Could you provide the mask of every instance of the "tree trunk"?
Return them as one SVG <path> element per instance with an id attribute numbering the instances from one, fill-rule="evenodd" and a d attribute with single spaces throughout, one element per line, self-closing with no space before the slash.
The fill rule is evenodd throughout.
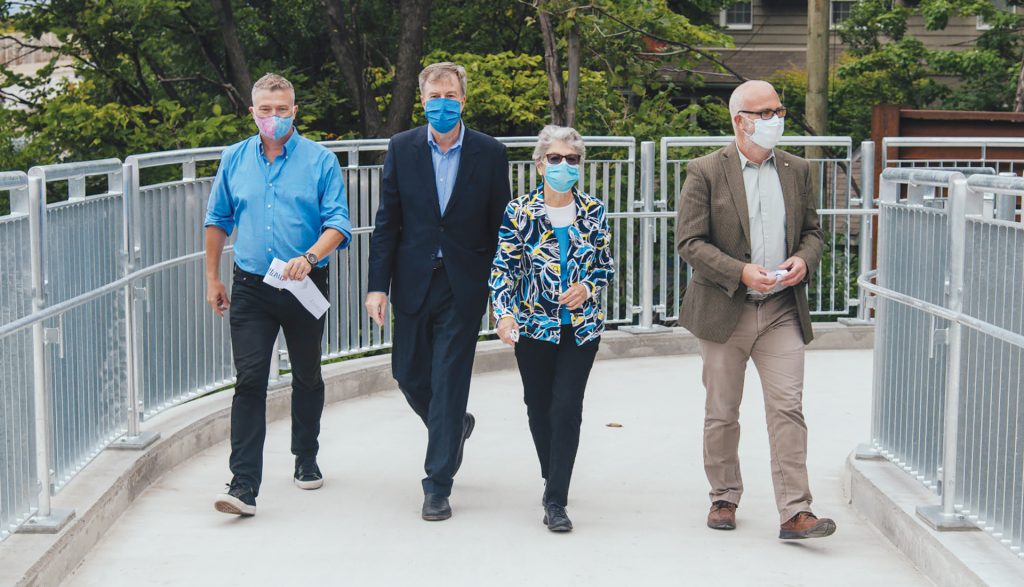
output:
<path id="1" fill-rule="evenodd" d="M 573 127 L 575 125 L 580 82 L 581 56 L 579 28 L 578 24 L 574 22 L 568 37 L 568 79 L 565 102 L 566 121 L 565 126 Z"/>
<path id="2" fill-rule="evenodd" d="M 1024 59 L 1022 59 L 1017 85 L 1014 107 L 1014 112 L 1024 112 Z"/>
<path id="3" fill-rule="evenodd" d="M 385 137 L 410 128 L 412 110 L 416 97 L 424 43 L 427 28 L 425 24 L 428 20 L 431 9 L 432 0 L 402 0 L 399 9 L 400 27 L 398 53 L 395 66 L 395 72 L 386 122 L 383 129 Z"/>
<path id="4" fill-rule="evenodd" d="M 362 137 L 367 138 L 377 137 L 383 126 L 382 117 L 377 107 L 375 98 L 365 73 L 367 66 L 357 35 L 354 31 L 355 23 L 346 23 L 345 12 L 348 3 L 341 0 L 321 0 L 329 19 L 328 38 L 331 53 L 344 78 L 346 94 L 356 107 L 360 117 L 359 121 Z M 354 13 L 354 7 L 349 9 Z M 351 14 L 353 22 L 355 15 Z"/>
<path id="5" fill-rule="evenodd" d="M 549 86 L 549 95 L 552 113 L 552 123 L 563 126 L 567 125 L 567 117 L 562 67 L 559 60 L 557 42 L 551 17 L 544 9 L 544 2 L 539 2 L 538 7 L 538 21 L 541 29 L 545 53 L 544 60 Z"/>
<path id="6" fill-rule="evenodd" d="M 227 74 L 228 78 L 241 98 L 247 106 L 251 104 L 252 78 L 244 49 L 240 42 L 230 0 L 210 0 L 213 10 L 217 16 L 223 39 L 227 64 Z"/>

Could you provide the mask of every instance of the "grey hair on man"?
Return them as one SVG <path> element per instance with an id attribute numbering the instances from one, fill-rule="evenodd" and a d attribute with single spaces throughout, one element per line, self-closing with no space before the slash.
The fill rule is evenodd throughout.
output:
<path id="1" fill-rule="evenodd" d="M 464 67 L 452 62 L 441 62 L 431 64 L 424 68 L 418 76 L 418 82 L 421 95 L 425 92 L 425 86 L 428 82 L 432 82 L 447 76 L 454 76 L 458 80 L 462 97 L 466 97 L 467 87 L 467 75 Z"/>
<path id="2" fill-rule="evenodd" d="M 581 160 L 585 157 L 585 146 L 584 141 L 580 133 L 573 128 L 555 125 L 547 125 L 539 132 L 537 143 L 533 152 L 533 161 L 540 162 L 554 143 L 561 141 L 566 143 L 580 156 Z"/>
<path id="3" fill-rule="evenodd" d="M 252 91 L 253 96 L 257 91 L 272 91 L 285 90 L 290 92 L 294 98 L 295 94 L 293 84 L 281 75 L 274 73 L 267 73 L 253 84 Z"/>
<path id="4" fill-rule="evenodd" d="M 756 89 L 770 89 L 774 92 L 774 86 L 768 82 L 761 80 L 748 80 L 735 88 L 730 97 L 729 103 L 730 119 L 734 121 L 736 116 L 746 107 L 746 101 L 750 91 Z"/>

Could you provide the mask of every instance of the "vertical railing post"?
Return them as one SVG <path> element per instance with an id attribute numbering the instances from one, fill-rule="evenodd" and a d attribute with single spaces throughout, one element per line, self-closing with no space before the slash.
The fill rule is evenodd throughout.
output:
<path id="1" fill-rule="evenodd" d="M 961 325 L 954 320 L 949 323 L 947 337 L 947 359 L 943 430 L 943 450 L 941 484 L 941 506 L 919 506 L 916 513 L 936 530 L 954 530 L 974 527 L 965 517 L 956 513 L 954 503 L 958 487 L 957 470 L 961 358 Z M 981 214 L 982 200 L 969 196 L 966 179 L 961 175 L 951 180 L 948 197 L 950 237 L 950 257 L 947 308 L 958 315 L 962 312 L 966 251 L 966 225 L 968 216 Z"/>
<path id="2" fill-rule="evenodd" d="M 135 282 L 128 282 L 123 291 L 126 355 L 126 392 L 125 397 L 126 433 L 108 447 L 114 449 L 140 450 L 147 447 L 159 438 L 159 434 L 151 431 L 144 432 L 140 429 L 143 407 L 139 392 L 141 385 L 141 344 L 140 321 L 141 306 L 144 300 L 139 297 L 147 295 L 146 288 L 136 288 Z M 136 245 L 136 207 L 138 203 L 138 167 L 131 163 L 126 163 L 121 174 L 122 186 L 122 275 L 127 276 L 136 270 L 136 263 L 139 251 Z"/>
<path id="3" fill-rule="evenodd" d="M 654 233 L 655 229 L 654 208 L 655 146 L 654 141 L 643 141 L 641 145 L 641 153 L 640 186 L 643 209 L 640 224 L 640 292 L 641 310 L 639 326 L 621 328 L 620 330 L 636 334 L 670 330 L 662 326 L 653 324 L 654 300 Z"/>
<path id="4" fill-rule="evenodd" d="M 860 274 L 864 275 L 872 271 L 874 254 L 873 247 L 873 234 L 874 224 L 871 212 L 874 208 L 874 191 L 876 172 L 874 167 L 875 161 L 875 145 L 873 141 L 863 141 L 861 149 L 861 202 L 864 213 L 861 217 L 858 251 L 860 268 Z M 866 290 L 859 288 L 858 295 L 858 319 L 866 322 L 871 320 L 871 314 L 868 305 L 868 296 Z"/>
<path id="5" fill-rule="evenodd" d="M 50 456 L 49 379 L 47 373 L 45 352 L 46 334 L 43 322 L 38 320 L 32 327 L 34 419 L 36 446 L 36 459 L 37 477 L 40 490 L 36 514 L 17 530 L 21 532 L 34 533 L 57 533 L 74 517 L 74 510 L 54 510 L 51 506 L 51 496 L 53 483 Z M 43 193 L 44 178 L 36 176 L 29 176 L 28 207 L 30 234 L 30 261 L 33 296 L 32 303 L 33 312 L 39 312 L 46 307 L 44 260 L 44 217 L 45 213 Z"/>

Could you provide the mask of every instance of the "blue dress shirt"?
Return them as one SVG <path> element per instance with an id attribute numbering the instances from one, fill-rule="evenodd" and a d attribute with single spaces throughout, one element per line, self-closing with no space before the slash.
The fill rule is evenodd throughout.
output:
<path id="1" fill-rule="evenodd" d="M 427 140 L 430 147 L 436 187 L 441 214 L 443 215 L 450 200 L 460 165 L 462 144 L 465 132 L 465 125 L 460 121 L 460 129 L 457 141 L 446 152 L 442 152 L 433 135 L 429 126 L 427 128 Z M 439 246 L 437 253 L 437 257 L 443 257 L 442 252 Z"/>
<path id="2" fill-rule="evenodd" d="M 293 131 L 282 152 L 271 164 L 266 157 L 258 134 L 231 146 L 224 151 L 209 199 L 205 226 L 218 226 L 229 236 L 237 225 L 238 233 L 234 246 L 235 263 L 244 271 L 260 275 L 266 274 L 274 257 L 287 261 L 303 254 L 312 247 L 326 228 L 336 229 L 345 236 L 338 248 L 345 249 L 351 243 L 351 228 L 343 177 L 337 157 L 325 148 Z M 326 266 L 329 258 L 323 258 L 318 266 Z"/>

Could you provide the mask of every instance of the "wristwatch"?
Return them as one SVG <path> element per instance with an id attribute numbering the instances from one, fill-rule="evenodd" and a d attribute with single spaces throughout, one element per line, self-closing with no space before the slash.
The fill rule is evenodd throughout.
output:
<path id="1" fill-rule="evenodd" d="M 315 269 L 319 261 L 319 259 L 316 254 L 311 252 L 308 252 L 303 254 L 304 259 L 311 265 L 311 269 Z"/>

